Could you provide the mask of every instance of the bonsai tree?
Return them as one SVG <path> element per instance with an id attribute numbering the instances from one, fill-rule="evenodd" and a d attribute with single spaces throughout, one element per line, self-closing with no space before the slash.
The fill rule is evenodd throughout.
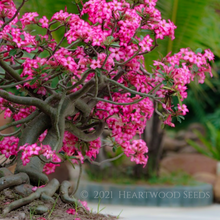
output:
<path id="1" fill-rule="evenodd" d="M 122 147 L 125 155 L 138 164 L 146 165 L 148 158 L 147 154 L 148 150 L 146 143 L 142 140 L 133 139 L 136 134 L 141 135 L 146 125 L 146 121 L 151 117 L 154 111 L 159 115 L 164 125 L 175 126 L 172 122 L 173 117 L 180 119 L 187 113 L 188 109 L 182 102 L 187 96 L 187 84 L 194 79 L 203 84 L 206 72 L 211 73 L 211 68 L 208 62 L 214 59 L 211 50 L 193 52 L 189 48 L 183 49 L 174 55 L 169 54 L 165 57 L 155 61 L 151 72 L 146 71 L 144 63 L 144 55 L 151 52 L 158 46 L 157 39 L 162 39 L 167 36 L 173 39 L 175 26 L 170 20 L 166 21 L 162 19 L 159 11 L 155 8 L 156 0 L 118 0 L 108 1 L 102 0 L 76 1 L 79 14 L 73 14 L 65 9 L 56 13 L 50 18 L 38 16 L 37 12 L 29 12 L 22 15 L 18 12 L 28 0 L 22 0 L 18 9 L 12 0 L 1 0 L 0 5 L 0 57 L 1 75 L 0 84 L 0 107 L 6 117 L 12 117 L 12 122 L 0 128 L 2 130 L 11 127 L 15 127 L 15 132 L 8 134 L 1 134 L 0 153 L 6 157 L 16 162 L 15 174 L 10 176 L 4 167 L 1 171 L 0 191 L 6 188 L 29 182 L 36 186 L 47 184 L 29 196 L 15 201 L 4 208 L 3 213 L 7 213 L 38 198 L 48 201 L 53 201 L 52 197 L 59 187 L 61 199 L 65 202 L 80 205 L 78 201 L 68 194 L 70 183 L 66 181 L 60 184 L 55 178 L 48 183 L 47 174 L 54 172 L 56 166 L 66 160 L 73 164 L 82 163 L 86 159 L 92 162 L 96 157 L 101 146 L 100 136 L 105 128 L 111 130 L 110 138 L 115 148 Z M 63 37 L 57 42 L 53 37 L 55 31 L 63 31 Z M 33 32 L 35 25 L 43 30 L 42 34 Z M 172 103 L 173 98 L 177 98 L 179 103 Z M 84 14 L 89 18 L 83 21 Z"/>

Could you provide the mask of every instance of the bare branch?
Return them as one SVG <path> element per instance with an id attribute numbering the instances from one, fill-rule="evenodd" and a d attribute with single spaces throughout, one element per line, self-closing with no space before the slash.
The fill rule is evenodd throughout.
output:
<path id="1" fill-rule="evenodd" d="M 81 42 L 81 39 L 79 39 L 77 40 L 65 48 L 68 49 L 69 49 L 75 45 Z"/>
<path id="2" fill-rule="evenodd" d="M 94 72 L 94 70 L 93 69 L 89 69 L 87 70 L 82 74 L 82 78 L 72 86 L 71 86 L 66 89 L 71 90 L 82 84 L 90 73 Z"/>
<path id="3" fill-rule="evenodd" d="M 20 127 L 18 130 L 12 133 L 8 134 L 2 134 L 0 131 L 0 136 L 4 137 L 13 136 L 17 134 L 21 131 Z"/>
<path id="4" fill-rule="evenodd" d="M 32 79 L 28 79 L 26 80 L 25 80 L 15 83 L 7 85 L 0 86 L 0 89 L 5 89 L 13 87 L 17 85 L 21 85 L 21 84 L 34 80 Z"/>
<path id="5" fill-rule="evenodd" d="M 68 98 L 72 101 L 76 100 L 83 96 L 86 92 L 88 92 L 95 83 L 94 79 L 92 79 L 86 83 L 81 89 L 73 93 L 68 95 Z"/>
<path id="6" fill-rule="evenodd" d="M 67 131 L 71 132 L 73 134 L 78 138 L 83 141 L 88 142 L 96 140 L 102 133 L 104 129 L 105 125 L 105 122 L 101 121 L 100 122 L 96 127 L 95 125 L 95 131 L 92 133 L 85 133 L 81 130 L 76 127 L 76 125 L 75 125 L 70 121 L 66 121 L 65 123 L 65 127 Z"/>
<path id="7" fill-rule="evenodd" d="M 155 96 L 149 94 L 138 92 L 125 86 L 120 83 L 119 83 L 116 81 L 109 78 L 105 77 L 105 81 L 112 83 L 118 86 L 131 93 L 142 96 L 143 97 L 155 98 Z"/>
<path id="8" fill-rule="evenodd" d="M 11 102 L 24 105 L 31 106 L 35 106 L 43 112 L 47 114 L 47 115 L 51 115 L 54 111 L 55 110 L 44 101 L 41 100 L 37 98 L 31 97 L 22 97 L 8 93 L 8 92 L 1 90 L 0 91 L 0 97 L 1 97 Z"/>
<path id="9" fill-rule="evenodd" d="M 0 127 L 0 131 L 1 131 L 10 127 L 15 126 L 21 124 L 27 123 L 36 117 L 39 113 L 39 111 L 36 111 L 34 112 L 25 118 L 22 119 L 18 121 L 15 121 L 13 122 Z"/>
<path id="10" fill-rule="evenodd" d="M 86 155 L 85 159 L 86 159 L 91 163 L 96 165 L 101 166 L 103 163 L 108 162 L 114 161 L 118 159 L 125 154 L 123 153 L 122 153 L 117 156 L 113 158 L 104 160 L 100 162 L 93 161 L 88 157 Z"/>
<path id="11" fill-rule="evenodd" d="M 93 98 L 94 100 L 99 101 L 105 102 L 116 105 L 122 105 L 122 106 L 126 105 L 130 105 L 135 104 L 143 100 L 145 97 L 140 98 L 142 99 L 138 99 L 132 102 L 124 103 L 120 103 L 108 100 L 100 98 Z"/>
<path id="12" fill-rule="evenodd" d="M 18 81 L 22 81 L 22 79 L 18 73 L 12 68 L 8 65 L 7 66 L 6 62 L 2 61 L 4 60 L 0 58 L 0 66 L 8 73 L 12 76 L 12 78 L 16 79 Z"/>

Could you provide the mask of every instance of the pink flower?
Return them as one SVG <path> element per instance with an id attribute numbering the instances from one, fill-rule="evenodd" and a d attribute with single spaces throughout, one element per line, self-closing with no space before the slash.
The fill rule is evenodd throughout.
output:
<path id="1" fill-rule="evenodd" d="M 86 209 L 87 210 L 89 211 L 90 210 L 88 206 L 88 203 L 85 201 L 80 201 L 79 199 L 79 201 Z"/>
<path id="2" fill-rule="evenodd" d="M 41 147 L 37 146 L 37 144 L 34 144 L 29 146 L 30 147 L 30 151 L 29 149 L 31 155 L 38 155 L 40 150 L 41 150 Z"/>
<path id="3" fill-rule="evenodd" d="M 117 59 L 115 60 L 120 61 L 120 58 L 121 60 L 124 56 L 124 54 L 121 50 L 120 52 L 120 48 L 112 48 L 108 49 L 113 53 L 111 53 L 111 57 Z"/>
<path id="4" fill-rule="evenodd" d="M 193 62 L 195 58 L 195 56 L 196 56 L 194 52 L 190 51 L 191 52 L 186 52 L 184 57 L 182 57 L 186 60 L 190 60 L 188 61 Z"/>
<path id="5" fill-rule="evenodd" d="M 34 192 L 39 188 L 36 186 L 34 186 L 32 189 L 33 193 Z"/>
<path id="6" fill-rule="evenodd" d="M 71 208 L 69 208 L 66 212 L 69 214 L 74 215 L 78 215 L 78 214 L 75 209 Z"/>
<path id="7" fill-rule="evenodd" d="M 35 22 L 35 17 L 39 16 L 38 13 L 34 12 L 29 12 L 31 13 L 25 13 L 20 20 L 22 24 L 22 28 L 23 28 L 27 25 Z"/>
<path id="8" fill-rule="evenodd" d="M 178 109 L 183 112 L 181 113 L 184 115 L 186 115 L 187 111 L 188 112 L 190 111 L 188 110 L 186 105 L 184 104 L 182 104 L 182 106 L 178 104 Z"/>
<path id="9" fill-rule="evenodd" d="M 92 69 L 100 68 L 101 67 L 100 60 L 92 60 L 92 62 L 90 66 Z"/>
<path id="10" fill-rule="evenodd" d="M 43 28 L 48 28 L 48 22 L 49 20 L 45 17 L 47 16 L 43 16 L 43 18 L 39 19 L 39 21 L 42 25 Z"/>
<path id="11" fill-rule="evenodd" d="M 170 114 L 164 122 L 164 124 L 166 124 L 172 127 L 176 127 L 175 126 L 172 122 L 172 119 Z"/>
<path id="12" fill-rule="evenodd" d="M 61 58 L 61 60 L 60 60 L 62 64 L 63 65 L 73 72 L 77 69 L 77 65 L 75 61 L 72 57 L 68 56 L 70 57 L 64 58 L 66 57 Z"/>
<path id="13" fill-rule="evenodd" d="M 209 61 L 215 60 L 214 59 L 214 54 L 209 50 L 211 49 L 207 49 L 206 51 L 205 49 L 205 53 L 204 56 L 209 59 Z"/>
<path id="14" fill-rule="evenodd" d="M 58 166 L 60 166 L 60 164 L 46 163 L 48 164 L 45 164 L 44 168 L 43 166 L 43 172 L 46 172 L 44 173 L 49 174 L 55 172 L 55 168 Z"/>
<path id="15" fill-rule="evenodd" d="M 150 51 L 151 49 L 150 48 L 152 45 L 153 40 L 151 39 L 149 35 L 145 36 L 147 37 L 143 37 L 145 38 L 138 44 L 142 47 L 142 51 Z"/>
<path id="16" fill-rule="evenodd" d="M 10 118 L 12 114 L 12 111 L 8 108 L 7 108 L 4 113 L 4 116 L 5 120 L 7 116 L 8 117 Z"/>

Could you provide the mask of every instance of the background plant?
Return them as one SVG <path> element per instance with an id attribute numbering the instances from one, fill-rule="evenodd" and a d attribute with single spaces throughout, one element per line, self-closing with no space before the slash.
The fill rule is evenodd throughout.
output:
<path id="1" fill-rule="evenodd" d="M 193 147 L 200 153 L 211 158 L 215 159 L 219 161 L 220 159 L 220 130 L 215 128 L 211 123 L 207 123 L 208 133 L 207 137 L 206 137 L 198 131 L 196 130 L 194 130 L 194 132 L 198 137 L 200 141 L 202 144 L 202 146 L 194 141 L 189 139 L 188 138 L 187 143 L 191 145 Z"/>

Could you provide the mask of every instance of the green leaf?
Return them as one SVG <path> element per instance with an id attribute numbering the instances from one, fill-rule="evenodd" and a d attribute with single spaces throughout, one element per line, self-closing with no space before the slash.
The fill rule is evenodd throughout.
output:
<path id="1" fill-rule="evenodd" d="M 166 86 L 167 85 L 167 81 L 165 79 L 164 81 L 163 79 L 162 84 Z"/>
<path id="2" fill-rule="evenodd" d="M 139 44 L 139 41 L 136 39 L 132 37 L 133 38 L 131 38 L 134 44 Z"/>
<path id="3" fill-rule="evenodd" d="M 195 51 L 196 55 L 198 53 L 202 53 L 203 50 L 200 48 L 199 48 Z"/>
<path id="4" fill-rule="evenodd" d="M 30 85 L 32 85 L 37 81 L 38 77 L 34 78 L 30 83 Z"/>
<path id="5" fill-rule="evenodd" d="M 119 48 L 120 47 L 119 43 L 115 42 L 110 44 L 111 47 L 115 47 Z"/>
<path id="6" fill-rule="evenodd" d="M 210 152 L 212 154 L 213 158 L 217 159 L 218 157 L 218 153 L 216 151 L 215 147 L 205 138 L 204 137 L 198 130 L 193 130 L 193 132 L 197 135 L 199 139 L 207 149 L 209 153 Z"/>
<path id="7" fill-rule="evenodd" d="M 13 39 L 12 35 L 9 33 L 7 33 L 8 36 L 12 39 Z"/>
<path id="8" fill-rule="evenodd" d="M 16 55 L 18 50 L 17 48 L 15 49 L 10 50 L 9 55 L 12 56 Z"/>
<path id="9" fill-rule="evenodd" d="M 75 156 L 70 156 L 67 158 L 72 159 L 77 159 L 77 157 Z"/>
<path id="10" fill-rule="evenodd" d="M 141 32 L 147 34 L 151 34 L 153 32 L 151 30 L 145 29 L 141 29 L 137 32 Z"/>
<path id="11" fill-rule="evenodd" d="M 23 34 L 21 35 L 20 36 L 20 37 L 24 42 L 25 38 Z"/>
<path id="12" fill-rule="evenodd" d="M 158 71 L 161 75 L 165 77 L 166 76 L 164 72 L 163 71 L 159 69 Z"/>
<path id="13" fill-rule="evenodd" d="M 36 88 L 36 90 L 35 88 L 33 92 L 36 93 L 37 92 L 39 88 Z"/>
<path id="14" fill-rule="evenodd" d="M 115 151 L 116 153 L 117 147 L 115 144 L 112 149 L 114 153 Z"/>
<path id="15" fill-rule="evenodd" d="M 96 68 L 95 71 L 97 73 L 98 77 L 100 77 L 102 73 L 101 70 L 102 69 Z"/>
<path id="16" fill-rule="evenodd" d="M 195 63 L 193 66 L 193 71 L 197 72 L 198 71 L 198 67 Z"/>
<path id="17" fill-rule="evenodd" d="M 141 17 L 142 17 L 142 14 L 138 11 L 136 9 L 136 13 Z"/>
<path id="18" fill-rule="evenodd" d="M 108 36 L 107 39 L 109 42 L 110 42 L 114 40 L 114 37 L 112 36 Z"/>
<path id="19" fill-rule="evenodd" d="M 35 38 L 36 41 L 41 41 L 41 38 L 38 34 Z"/>
<path id="20" fill-rule="evenodd" d="M 183 120 L 185 120 L 185 117 L 181 115 L 178 117 L 181 118 Z"/>
<path id="21" fill-rule="evenodd" d="M 187 139 L 186 142 L 194 148 L 200 153 L 206 156 L 211 157 L 210 153 L 209 152 L 205 150 L 201 147 L 195 142 L 189 139 Z"/>
<path id="22" fill-rule="evenodd" d="M 181 118 L 178 116 L 177 115 L 177 120 L 180 124 L 182 122 Z"/>

